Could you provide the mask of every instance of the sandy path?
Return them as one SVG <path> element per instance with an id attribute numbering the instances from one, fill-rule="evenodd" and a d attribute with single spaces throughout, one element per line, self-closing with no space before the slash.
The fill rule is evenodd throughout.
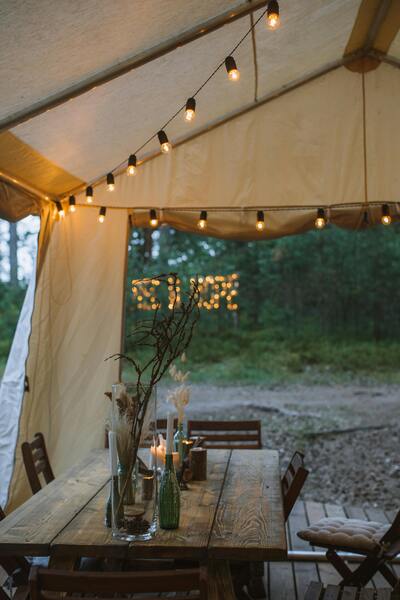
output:
<path id="1" fill-rule="evenodd" d="M 228 419 L 251 418 L 261 419 L 263 426 L 263 442 L 266 447 L 279 448 L 283 465 L 289 460 L 292 450 L 298 448 L 305 452 L 308 466 L 311 472 L 305 488 L 305 497 L 316 500 L 397 509 L 400 503 L 400 461 L 399 452 L 400 386 L 381 386 L 373 387 L 351 386 L 294 386 L 271 388 L 260 386 L 240 386 L 224 387 L 201 385 L 193 385 L 190 407 L 187 413 L 189 418 L 221 418 Z M 169 386 L 162 386 L 159 390 L 159 414 L 165 414 L 168 407 L 166 400 Z M 361 429 L 343 434 L 343 429 Z M 328 435 L 317 435 L 321 432 L 333 432 Z"/>

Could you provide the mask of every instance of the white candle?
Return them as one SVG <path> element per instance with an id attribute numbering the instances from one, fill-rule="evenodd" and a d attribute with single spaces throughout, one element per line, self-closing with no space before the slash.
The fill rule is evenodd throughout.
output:
<path id="1" fill-rule="evenodd" d="M 173 416 L 170 412 L 167 417 L 167 436 L 166 453 L 168 454 L 172 454 L 173 450 Z"/>
<path id="2" fill-rule="evenodd" d="M 118 466 L 117 443 L 116 436 L 115 432 L 109 431 L 108 435 L 109 437 L 109 442 L 110 462 L 111 472 L 112 476 L 118 476 Z"/>

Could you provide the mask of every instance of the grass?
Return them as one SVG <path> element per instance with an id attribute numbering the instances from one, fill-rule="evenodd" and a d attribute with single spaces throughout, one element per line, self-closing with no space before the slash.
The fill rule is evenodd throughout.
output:
<path id="1" fill-rule="evenodd" d="M 188 354 L 187 368 L 191 371 L 190 380 L 195 383 L 207 383 L 220 385 L 243 384 L 285 385 L 299 383 L 308 385 L 323 384 L 348 384 L 352 383 L 375 384 L 400 384 L 400 373 L 398 368 L 400 353 L 400 343 L 392 342 L 353 341 L 334 338 L 319 338 L 315 335 L 308 338 L 286 338 L 282 335 L 269 336 L 266 331 L 252 332 L 239 332 L 231 331 L 220 334 L 216 332 L 208 334 L 198 331 Z"/>

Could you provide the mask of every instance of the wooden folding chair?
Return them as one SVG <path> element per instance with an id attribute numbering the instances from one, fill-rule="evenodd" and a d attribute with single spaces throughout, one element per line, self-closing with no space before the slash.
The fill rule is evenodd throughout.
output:
<path id="1" fill-rule="evenodd" d="M 28 579 L 30 568 L 29 562 L 23 557 L 1 556 L 0 559 L 0 565 L 8 575 L 12 587 L 17 587 L 17 592 L 13 596 L 20 599 L 27 596 L 28 591 L 27 588 Z M 9 597 L 0 585 L 0 600 L 9 600 Z M 0 506 L 0 521 L 4 519 L 6 515 Z"/>
<path id="2" fill-rule="evenodd" d="M 48 456 L 44 437 L 42 433 L 36 433 L 32 442 L 24 442 L 21 447 L 24 464 L 33 495 L 42 489 L 42 484 L 39 475 L 42 474 L 45 482 L 47 484 L 54 480 L 54 476 Z"/>
<path id="3" fill-rule="evenodd" d="M 325 588 L 320 582 L 312 582 L 309 586 L 304 597 L 304 600 L 398 600 L 398 595 L 394 592 L 392 593 L 390 589 L 384 589 L 363 588 L 359 589 L 353 586 L 347 586 L 343 587 L 335 585 L 329 585 Z"/>
<path id="4" fill-rule="evenodd" d="M 259 420 L 239 421 L 210 421 L 188 420 L 188 437 L 205 437 L 203 447 L 218 449 L 258 449 L 262 447 L 261 438 L 261 423 Z"/>
<path id="5" fill-rule="evenodd" d="M 292 510 L 300 494 L 306 480 L 308 476 L 309 472 L 304 466 L 304 454 L 298 451 L 296 451 L 293 455 L 284 475 L 281 481 L 285 521 L 287 521 Z"/>
<path id="6" fill-rule="evenodd" d="M 298 536 L 316 546 L 327 548 L 326 557 L 342 577 L 341 586 L 347 586 L 364 587 L 379 571 L 392 587 L 400 585 L 400 581 L 388 564 L 400 551 L 400 510 L 389 528 L 384 524 L 352 519 L 323 519 L 303 531 L 298 532 Z M 346 563 L 344 558 L 338 554 L 339 551 L 357 554 L 365 557 L 359 566 L 352 571 Z"/>
<path id="7" fill-rule="evenodd" d="M 29 579 L 31 600 L 48 600 L 47 592 L 57 592 L 66 594 L 66 599 L 77 598 L 90 594 L 91 598 L 114 599 L 127 595 L 148 600 L 154 600 L 159 598 L 159 594 L 165 592 L 176 592 L 175 600 L 187 599 L 187 592 L 192 592 L 190 598 L 201 600 L 207 600 L 207 572 L 205 568 L 187 569 L 167 571 L 117 572 L 73 572 L 32 567 Z"/>

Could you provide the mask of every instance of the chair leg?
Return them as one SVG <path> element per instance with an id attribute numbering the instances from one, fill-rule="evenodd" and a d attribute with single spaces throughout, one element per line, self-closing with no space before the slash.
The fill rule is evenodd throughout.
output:
<path id="1" fill-rule="evenodd" d="M 387 564 L 383 563 L 379 568 L 380 573 L 383 575 L 390 585 L 394 588 L 399 582 L 399 580 L 394 574 Z"/>
<path id="2" fill-rule="evenodd" d="M 358 587 L 363 587 L 369 582 L 379 569 L 380 565 L 380 559 L 374 556 L 370 556 L 365 558 L 363 562 L 352 572 L 351 578 L 347 579 L 342 582 L 343 585 L 352 585 Z"/>
<path id="3" fill-rule="evenodd" d="M 346 564 L 344 560 L 332 549 L 330 549 L 326 552 L 326 556 L 328 560 L 334 567 L 343 579 L 342 584 L 344 585 L 348 585 L 352 578 L 353 574 L 351 570 Z"/>

